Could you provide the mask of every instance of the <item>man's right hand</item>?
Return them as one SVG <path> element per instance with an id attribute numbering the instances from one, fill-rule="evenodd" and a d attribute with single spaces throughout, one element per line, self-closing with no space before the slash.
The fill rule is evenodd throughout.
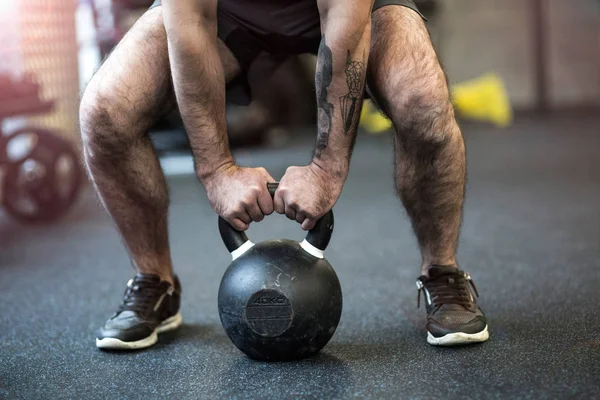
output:
<path id="1" fill-rule="evenodd" d="M 209 176 L 201 180 L 207 192 L 209 202 L 215 211 L 232 225 L 237 231 L 246 231 L 252 221 L 258 222 L 274 211 L 273 201 L 267 187 L 267 182 L 276 182 L 264 168 L 245 168 L 232 164 L 222 167 Z"/>

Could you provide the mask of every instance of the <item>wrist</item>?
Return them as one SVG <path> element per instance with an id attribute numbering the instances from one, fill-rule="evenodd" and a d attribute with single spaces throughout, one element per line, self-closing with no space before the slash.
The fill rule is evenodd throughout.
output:
<path id="1" fill-rule="evenodd" d="M 324 173 L 330 176 L 340 180 L 344 182 L 348 174 L 349 168 L 348 162 L 344 162 L 315 158 L 312 162 L 310 166 L 316 171 L 320 173 Z"/>
<path id="2" fill-rule="evenodd" d="M 199 181 L 204 185 L 205 185 L 216 176 L 223 172 L 224 172 L 235 166 L 235 162 L 231 156 L 228 156 L 216 162 L 207 163 L 206 165 L 196 165 L 196 175 Z"/>

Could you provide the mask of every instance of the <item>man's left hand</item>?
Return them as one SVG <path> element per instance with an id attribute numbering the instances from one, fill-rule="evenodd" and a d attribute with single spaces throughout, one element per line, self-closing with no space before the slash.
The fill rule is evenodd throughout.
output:
<path id="1" fill-rule="evenodd" d="M 290 219 L 299 222 L 304 230 L 311 230 L 318 220 L 330 210 L 331 210 L 341 194 L 345 178 L 327 171 L 313 163 L 303 167 L 289 167 L 280 182 L 274 197 L 274 206 L 277 213 L 284 214 Z"/>

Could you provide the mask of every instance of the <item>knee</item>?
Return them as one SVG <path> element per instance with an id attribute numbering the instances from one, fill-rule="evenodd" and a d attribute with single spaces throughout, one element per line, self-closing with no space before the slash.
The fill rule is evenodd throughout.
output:
<path id="1" fill-rule="evenodd" d="M 392 119 L 397 129 L 397 134 L 403 137 L 403 141 L 414 141 L 422 143 L 439 144 L 447 142 L 461 136 L 455 120 L 453 108 L 445 80 L 415 85 L 403 91 L 404 93 L 397 96 L 396 101 L 392 108 Z"/>
<path id="2" fill-rule="evenodd" d="M 114 95 L 107 93 L 90 83 L 82 98 L 79 109 L 79 119 L 83 145 L 87 156 L 116 155 L 124 150 L 133 139 L 134 134 L 133 123 L 128 116 L 127 107 Z"/>

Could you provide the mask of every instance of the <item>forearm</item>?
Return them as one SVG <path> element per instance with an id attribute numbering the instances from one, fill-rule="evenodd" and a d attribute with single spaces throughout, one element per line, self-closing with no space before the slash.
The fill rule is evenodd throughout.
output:
<path id="1" fill-rule="evenodd" d="M 216 38 L 216 19 L 200 15 L 195 15 L 196 21 L 186 21 L 183 17 L 176 21 L 169 21 L 166 13 L 165 18 L 166 26 L 173 28 L 167 30 L 169 45 L 169 54 L 175 91 L 179 108 L 191 144 L 197 175 L 201 180 L 210 175 L 220 168 L 233 163 L 227 139 L 225 109 L 225 81 L 223 68 L 219 56 Z"/>
<path id="2" fill-rule="evenodd" d="M 323 36 L 317 59 L 317 66 L 315 82 L 316 86 L 318 113 L 318 133 L 313 162 L 320 167 L 345 179 L 348 171 L 351 153 L 355 141 L 362 103 L 370 41 L 370 18 L 356 17 L 329 18 L 323 30 Z"/>

